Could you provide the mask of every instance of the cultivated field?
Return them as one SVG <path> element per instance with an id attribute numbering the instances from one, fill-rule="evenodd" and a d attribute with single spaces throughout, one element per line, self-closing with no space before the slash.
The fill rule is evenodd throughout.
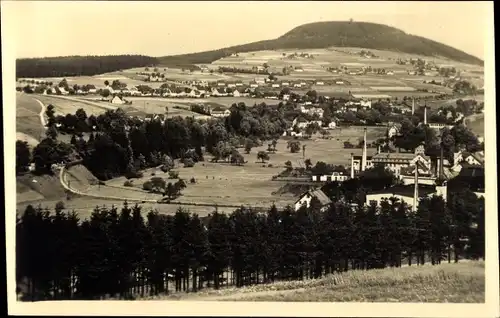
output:
<path id="1" fill-rule="evenodd" d="M 443 303 L 480 303 L 485 301 L 485 282 L 484 261 L 473 261 L 463 260 L 458 263 L 444 263 L 434 266 L 430 265 L 380 269 L 365 271 L 354 270 L 346 272 L 333 274 L 320 279 L 289 282 L 282 282 L 266 285 L 258 285 L 240 288 L 227 288 L 216 291 L 210 290 L 189 294 L 178 294 L 153 298 L 158 299 L 197 300 L 202 301 L 276 301 L 329 302 L 416 302 Z"/>

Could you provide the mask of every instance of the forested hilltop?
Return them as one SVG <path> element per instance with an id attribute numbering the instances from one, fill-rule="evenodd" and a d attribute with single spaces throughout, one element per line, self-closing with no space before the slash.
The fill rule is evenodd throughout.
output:
<path id="1" fill-rule="evenodd" d="M 107 56 L 78 56 L 56 57 L 34 58 L 16 59 L 16 77 L 23 77 L 34 78 L 45 77 L 85 76 L 91 76 L 124 69 L 154 65 L 158 64 L 157 59 L 153 57 L 140 55 L 111 55 Z"/>
<path id="2" fill-rule="evenodd" d="M 335 47 L 354 47 L 392 51 L 429 56 L 438 56 L 461 62 L 482 65 L 483 61 L 476 57 L 454 48 L 423 37 L 411 35 L 395 28 L 380 24 L 361 22 L 332 21 L 305 24 L 295 28 L 277 39 L 261 41 L 209 51 L 158 58 L 161 64 L 172 65 L 180 63 L 185 64 L 209 63 L 233 53 L 281 49 L 306 49 Z"/>

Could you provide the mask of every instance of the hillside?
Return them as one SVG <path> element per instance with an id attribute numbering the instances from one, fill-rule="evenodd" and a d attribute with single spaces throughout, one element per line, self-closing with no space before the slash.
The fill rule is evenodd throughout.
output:
<path id="1" fill-rule="evenodd" d="M 166 65 L 178 65 L 211 63 L 232 53 L 284 49 L 303 49 L 326 48 L 334 46 L 339 47 L 355 47 L 371 49 L 386 50 L 418 55 L 442 57 L 456 61 L 471 64 L 482 65 L 483 61 L 476 57 L 454 48 L 426 38 L 408 34 L 398 29 L 384 25 L 364 22 L 355 22 L 333 21 L 331 22 L 319 22 L 302 25 L 293 29 L 277 39 L 256 42 L 209 51 L 181 55 L 167 56 L 158 58 L 159 63 Z"/>
<path id="2" fill-rule="evenodd" d="M 395 268 L 376 269 L 367 271 L 355 270 L 332 274 L 323 278 L 300 281 L 284 282 L 257 285 L 240 288 L 229 288 L 218 290 L 210 290 L 186 294 L 176 294 L 153 298 L 154 299 L 212 301 L 259 301 L 316 302 L 424 302 L 475 303 L 484 301 L 485 293 L 485 282 L 484 261 L 473 261 L 463 260 L 456 264 L 443 263 L 435 266 L 430 265 Z"/>

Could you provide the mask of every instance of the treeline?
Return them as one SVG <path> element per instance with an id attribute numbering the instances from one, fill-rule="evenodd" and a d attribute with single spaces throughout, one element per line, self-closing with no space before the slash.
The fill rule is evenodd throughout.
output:
<path id="1" fill-rule="evenodd" d="M 194 163 L 201 159 L 205 150 L 218 158 L 227 158 L 234 155 L 239 163 L 242 159 L 236 149 L 250 143 L 253 147 L 265 140 L 277 139 L 281 135 L 288 125 L 281 110 L 263 105 L 257 105 L 250 108 L 241 103 L 239 105 L 233 104 L 230 115 L 226 118 L 206 121 L 196 120 L 192 117 L 177 117 L 169 118 L 164 121 L 157 120 L 145 121 L 127 116 L 122 109 L 110 110 L 98 116 L 88 116 L 83 109 L 78 109 L 75 115 L 55 116 L 53 107 L 49 105 L 46 113 L 48 121 L 47 137 L 32 151 L 36 170 L 42 173 L 50 173 L 52 164 L 68 161 L 70 153 L 66 144 L 57 141 L 58 132 L 73 134 L 71 149 L 75 155 L 83 160 L 83 164 L 99 179 L 104 180 L 124 175 L 132 177 L 145 168 L 158 166 L 163 163 L 165 156 L 175 159 L 193 159 Z M 52 151 L 55 146 L 62 151 Z M 18 162 L 26 162 L 24 158 Z M 26 151 L 20 151 L 22 156 Z M 89 138 L 84 138 L 85 133 Z M 18 170 L 23 170 L 21 166 Z"/>
<path id="2" fill-rule="evenodd" d="M 410 212 L 406 205 L 393 200 L 383 202 L 381 206 L 357 207 L 339 201 L 323 211 L 316 200 L 312 200 L 310 209 L 304 207 L 295 212 L 290 207 L 279 211 L 273 206 L 265 214 L 246 208 L 239 208 L 229 215 L 214 212 L 205 219 L 180 209 L 173 215 L 163 215 L 149 211 L 145 221 L 141 213 L 141 207 L 124 205 L 120 212 L 116 207 L 95 209 L 88 220 L 82 222 L 74 212 L 66 211 L 60 203 L 52 214 L 48 210 L 28 206 L 23 216 L 18 217 L 16 231 L 16 271 L 18 290 L 26 300 L 69 299 L 98 299 L 107 295 L 123 298 L 149 294 L 155 295 L 176 291 L 195 291 L 211 287 L 219 288 L 230 284 L 238 287 L 282 280 L 299 280 L 307 278 L 317 278 L 330 273 L 355 269 L 368 269 L 420 264 L 429 261 L 434 265 L 444 261 L 458 261 L 463 258 L 484 258 L 484 200 L 465 190 L 459 193 L 451 193 L 446 203 L 441 197 L 423 199 L 416 213 Z"/>
<path id="3" fill-rule="evenodd" d="M 58 57 L 32 58 L 20 59 L 16 60 L 16 78 L 25 77 L 31 78 L 46 77 L 84 76 L 91 76 L 126 69 L 154 65 L 158 64 L 157 58 L 140 55 L 110 55 L 108 56 L 80 56 Z"/>

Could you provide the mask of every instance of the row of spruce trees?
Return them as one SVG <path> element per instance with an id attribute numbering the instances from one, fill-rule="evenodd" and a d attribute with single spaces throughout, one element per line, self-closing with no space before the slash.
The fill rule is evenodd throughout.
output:
<path id="1" fill-rule="evenodd" d="M 320 277 L 337 271 L 418 265 L 428 261 L 437 264 L 443 261 L 456 262 L 463 258 L 484 258 L 484 199 L 478 198 L 469 191 L 450 193 L 446 202 L 440 196 L 422 200 L 417 212 L 413 212 L 405 205 L 393 200 L 383 202 L 380 206 L 355 206 L 339 201 L 323 211 L 315 199 L 309 207 L 295 211 L 290 207 L 280 210 L 273 206 L 265 214 L 243 207 L 228 215 L 214 211 L 205 218 L 181 209 L 173 215 L 165 215 L 150 211 L 144 219 L 140 206 L 124 204 L 122 208 L 95 208 L 88 220 L 80 220 L 77 214 L 57 205 L 56 211 L 28 206 L 22 216 L 18 217 L 16 250 L 18 291 L 24 300 L 63 299 L 98 299 L 109 295 L 122 298 L 162 294 L 175 291 L 194 292 L 204 288 L 220 288 L 228 285 L 241 286 L 285 280 L 297 280 Z"/>

